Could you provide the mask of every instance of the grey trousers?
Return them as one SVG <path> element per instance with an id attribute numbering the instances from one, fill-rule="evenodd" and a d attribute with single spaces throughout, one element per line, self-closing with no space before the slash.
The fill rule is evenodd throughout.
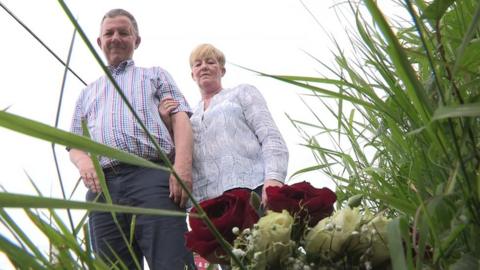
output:
<path id="1" fill-rule="evenodd" d="M 91 212 L 88 217 L 93 249 L 97 255 L 110 265 L 115 265 L 123 269 L 138 269 L 138 263 L 143 270 L 143 258 L 145 257 L 150 269 L 155 270 L 170 269 L 174 270 L 195 269 L 192 253 L 185 248 L 184 234 L 187 230 L 186 217 L 178 217 L 143 215 L 134 216 L 130 214 L 117 213 L 116 217 L 120 226 L 116 225 L 110 212 Z M 123 164 L 104 170 L 107 185 L 114 204 L 133 206 L 147 208 L 154 208 L 180 211 L 185 212 L 169 198 L 169 173 L 165 171 Z M 92 201 L 98 194 L 88 191 L 87 196 L 87 201 Z M 128 242 L 131 236 L 133 240 L 130 250 L 125 242 L 125 237 Z M 105 201 L 102 194 L 97 201 L 101 202 Z M 137 264 L 133 258 L 137 258 Z"/>

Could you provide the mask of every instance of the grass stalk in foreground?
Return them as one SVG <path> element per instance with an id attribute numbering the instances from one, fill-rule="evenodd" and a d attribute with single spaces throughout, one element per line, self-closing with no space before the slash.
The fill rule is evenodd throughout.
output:
<path id="1" fill-rule="evenodd" d="M 398 218 L 390 230 L 393 269 L 446 269 L 450 268 L 477 269 L 480 263 L 470 258 L 480 257 L 480 244 L 474 240 L 480 238 L 480 183 L 479 179 L 480 127 L 480 76 L 479 33 L 480 3 L 476 1 L 432 1 L 427 5 L 422 1 L 406 1 L 398 7 L 403 10 L 403 19 L 399 22 L 384 14 L 379 1 L 364 0 L 365 7 L 352 1 L 343 5 L 355 18 L 355 31 L 348 35 L 352 45 L 351 54 L 337 44 L 336 66 L 318 61 L 323 67 L 328 66 L 329 75 L 317 78 L 301 76 L 261 74 L 312 91 L 304 98 L 318 101 L 319 107 L 310 110 L 317 122 L 290 119 L 305 140 L 305 145 L 311 149 L 318 162 L 302 171 L 319 169 L 336 181 L 339 205 L 355 194 L 362 194 L 373 211 L 385 211 L 392 217 Z M 337 126 L 326 126 L 323 121 L 326 112 L 337 119 Z M 334 141 L 332 149 L 320 143 L 326 139 Z M 414 251 L 402 252 L 405 244 Z M 336 106 L 331 103 L 326 100 L 336 100 Z"/>

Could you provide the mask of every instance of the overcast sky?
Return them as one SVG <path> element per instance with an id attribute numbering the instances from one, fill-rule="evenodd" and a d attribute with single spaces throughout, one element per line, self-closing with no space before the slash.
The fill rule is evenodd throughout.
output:
<path id="1" fill-rule="evenodd" d="M 201 43 L 211 43 L 224 52 L 228 62 L 226 66 L 227 72 L 223 80 L 223 87 L 228 88 L 243 83 L 253 84 L 262 92 L 290 151 L 289 176 L 298 170 L 316 164 L 311 153 L 307 148 L 298 145 L 303 142 L 286 115 L 296 119 L 309 120 L 311 116 L 300 100 L 299 94 L 308 92 L 287 84 L 256 75 L 228 63 L 233 63 L 266 73 L 317 76 L 320 65 L 304 52 L 330 63 L 332 44 L 326 35 L 299 0 L 246 0 L 238 1 L 216 0 L 170 0 L 156 1 L 136 0 L 124 1 L 116 0 L 101 0 L 65 1 L 96 48 L 100 20 L 106 11 L 119 7 L 129 10 L 137 19 L 142 42 L 133 57 L 138 66 L 161 66 L 170 72 L 192 107 L 195 107 L 200 97 L 197 85 L 191 80 L 188 58 L 192 48 Z M 64 68 L 50 54 L 4 11 L 0 9 L 0 31 L 2 38 L 0 45 L 0 87 L 0 110 L 10 106 L 9 111 L 50 125 L 54 125 Z M 50 144 L 0 128 L 0 184 L 12 193 L 36 194 L 23 171 L 30 175 L 45 196 L 60 197 L 57 174 L 54 166 Z M 74 28 L 56 1 L 14 0 L 0 0 L 27 25 L 65 61 Z M 82 40 L 77 36 L 70 66 L 87 82 L 92 82 L 103 74 L 94 59 L 88 52 Z M 332 8 L 333 0 L 305 0 L 304 3 L 330 33 L 342 33 L 342 28 Z M 68 130 L 75 101 L 83 85 L 69 73 L 67 80 L 60 116 L 59 128 Z M 67 193 L 71 192 L 78 174 L 62 147 L 56 147 Z M 320 174 L 307 174 L 296 177 L 292 181 L 306 180 L 318 187 L 328 186 L 333 189 L 333 183 Z M 83 200 L 86 189 L 82 185 L 80 190 L 72 197 L 76 200 Z M 326 112 L 324 121 L 335 121 Z M 0 255 L 0 266 L 4 264 Z"/>

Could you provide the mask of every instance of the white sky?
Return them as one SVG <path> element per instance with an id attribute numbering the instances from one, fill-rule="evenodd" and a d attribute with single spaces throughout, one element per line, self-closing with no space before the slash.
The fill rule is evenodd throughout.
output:
<path id="1" fill-rule="evenodd" d="M 95 47 L 100 20 L 106 11 L 119 7 L 129 10 L 137 19 L 142 42 L 133 57 L 138 66 L 161 66 L 170 72 L 193 108 L 200 99 L 198 88 L 191 79 L 188 58 L 192 48 L 201 43 L 211 43 L 224 52 L 229 62 L 267 73 L 316 76 L 320 65 L 302 51 L 306 51 L 327 62 L 333 62 L 330 50 L 333 46 L 327 36 L 298 0 L 245 0 L 239 1 L 217 0 L 172 0 L 156 1 L 85 0 L 81 1 L 66 1 Z M 0 31 L 2 38 L 0 45 L 0 77 L 0 110 L 10 106 L 9 112 L 21 115 L 50 125 L 54 124 L 64 67 L 53 57 L 1 8 L 0 10 Z M 24 172 L 28 172 L 45 196 L 60 197 L 58 179 L 53 161 L 50 143 L 34 139 L 0 127 L 0 184 L 11 193 L 36 194 Z M 223 86 L 227 88 L 243 83 L 253 84 L 262 92 L 277 124 L 287 143 L 290 153 L 289 176 L 298 170 L 316 164 L 309 149 L 298 145 L 304 142 L 284 114 L 289 114 L 292 118 L 308 121 L 310 116 L 297 94 L 308 92 L 287 84 L 263 77 L 227 64 L 227 72 L 223 80 Z M 1 0 L 5 5 L 30 28 L 65 61 L 73 31 L 72 25 L 56 1 L 14 0 Z M 88 52 L 82 40 L 77 35 L 71 66 L 85 81 L 91 82 L 103 74 L 94 59 Z M 344 32 L 331 6 L 334 0 L 304 0 L 306 4 L 329 33 Z M 83 86 L 69 73 L 60 116 L 60 128 L 68 130 L 75 100 Z M 66 190 L 69 195 L 79 175 L 62 147 L 56 147 Z M 327 186 L 333 189 L 333 184 L 324 176 L 316 173 L 298 176 L 291 181 L 309 181 L 317 187 Z M 73 198 L 77 200 L 83 200 L 86 189 L 82 186 Z M 5 259 L 0 256 L 0 270 L 6 264 Z M 328 112 L 325 121 L 335 121 Z M 22 225 L 25 218 L 19 215 L 18 220 Z M 28 232 L 32 228 L 25 224 Z M 0 233 L 5 233 L 0 226 Z"/>

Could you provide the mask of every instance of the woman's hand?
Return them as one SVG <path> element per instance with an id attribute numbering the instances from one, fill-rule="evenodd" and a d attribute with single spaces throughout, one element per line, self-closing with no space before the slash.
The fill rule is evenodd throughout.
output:
<path id="1" fill-rule="evenodd" d="M 267 187 L 273 186 L 273 187 L 277 186 L 279 187 L 283 186 L 283 183 L 274 179 L 268 179 L 264 181 L 264 183 L 262 193 L 262 202 L 261 204 L 266 208 L 267 198 L 268 200 L 266 191 Z"/>
<path id="2" fill-rule="evenodd" d="M 169 131 L 171 136 L 172 134 L 172 120 L 170 114 L 172 111 L 176 109 L 179 105 L 179 103 L 171 97 L 164 97 L 160 102 L 158 109 L 162 120 Z"/>

